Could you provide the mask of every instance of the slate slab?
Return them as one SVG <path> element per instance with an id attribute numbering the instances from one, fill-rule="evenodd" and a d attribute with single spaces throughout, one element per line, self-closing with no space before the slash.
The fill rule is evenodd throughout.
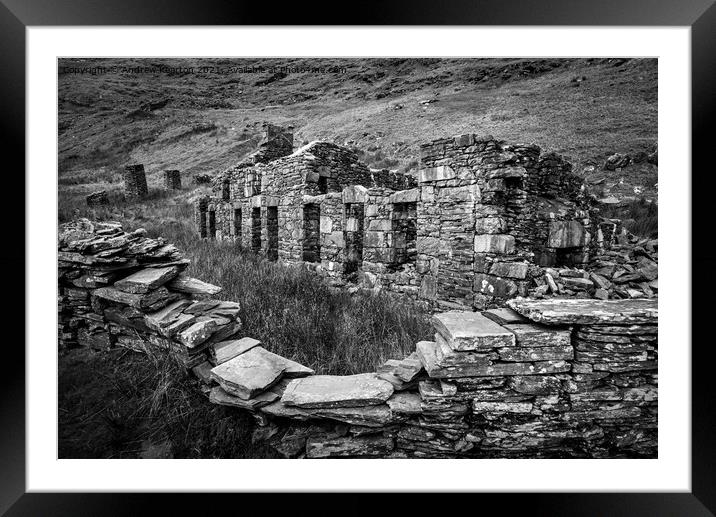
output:
<path id="1" fill-rule="evenodd" d="M 391 359 L 387 361 L 378 369 L 378 373 L 390 374 L 406 384 L 412 381 L 419 375 L 423 368 L 421 363 L 415 352 L 414 352 L 402 360 Z"/>
<path id="2" fill-rule="evenodd" d="M 258 346 L 222 364 L 215 367 L 211 370 L 212 378 L 218 382 L 227 392 L 242 399 L 247 400 L 259 393 L 265 391 L 279 380 L 286 368 L 285 363 L 276 359 L 280 356 L 269 352 L 262 347 Z"/>
<path id="3" fill-rule="evenodd" d="M 170 298 L 170 294 L 165 287 L 160 287 L 150 292 L 141 294 L 133 293 L 128 293 L 112 287 L 105 287 L 94 290 L 93 294 L 98 297 L 110 301 L 131 306 L 138 309 L 143 310 L 149 309 L 163 301 Z"/>
<path id="4" fill-rule="evenodd" d="M 507 302 L 508 306 L 524 316 L 536 322 L 547 324 L 560 324 L 564 325 L 579 324 L 602 324 L 609 325 L 656 324 L 658 320 L 658 303 L 656 299 L 629 299 L 609 300 L 587 299 L 553 299 L 536 300 L 517 298 Z"/>
<path id="5" fill-rule="evenodd" d="M 144 317 L 146 325 L 150 328 L 158 332 L 175 322 L 183 314 L 183 310 L 192 302 L 189 300 L 178 300 L 157 311 L 151 313 L 147 313 Z"/>
<path id="6" fill-rule="evenodd" d="M 177 337 L 179 342 L 188 348 L 194 348 L 206 341 L 212 334 L 218 330 L 221 325 L 228 323 L 228 320 L 218 320 L 214 318 L 210 318 L 200 317 L 192 324 L 187 328 L 179 333 Z"/>
<path id="7" fill-rule="evenodd" d="M 491 309 L 482 312 L 483 315 L 501 325 L 512 323 L 524 323 L 529 321 L 529 320 L 512 309 L 506 308 L 497 308 L 495 309 Z"/>
<path id="8" fill-rule="evenodd" d="M 210 349 L 210 355 L 215 365 L 219 365 L 257 346 L 261 345 L 261 342 L 255 339 L 249 337 L 245 337 L 240 339 L 223 341 L 214 344 Z"/>
<path id="9" fill-rule="evenodd" d="M 347 407 L 382 404 L 387 401 L 394 391 L 392 384 L 378 377 L 374 374 L 356 374 L 358 375 L 340 376 L 325 375 L 313 376 L 294 380 L 288 386 L 281 399 L 284 404 L 304 408 L 324 408 Z"/>
<path id="10" fill-rule="evenodd" d="M 278 399 L 278 395 L 272 392 L 268 391 L 261 393 L 250 399 L 246 400 L 231 394 L 225 390 L 220 386 L 215 386 L 211 391 L 209 397 L 210 402 L 215 404 L 242 408 L 248 410 L 255 410 L 263 406 L 270 404 Z"/>
<path id="11" fill-rule="evenodd" d="M 161 286 L 173 278 L 179 273 L 180 269 L 174 265 L 169 267 L 155 268 L 147 268 L 134 273 L 131 275 L 114 283 L 114 287 L 125 292 L 132 293 L 146 293 Z"/>
<path id="12" fill-rule="evenodd" d="M 394 421 L 393 413 L 390 407 L 386 404 L 363 406 L 306 409 L 313 418 L 326 418 L 353 425 L 359 425 L 369 427 L 381 427 L 389 424 Z"/>
<path id="13" fill-rule="evenodd" d="M 480 352 L 470 352 L 466 351 L 462 352 L 456 351 L 452 349 L 442 335 L 436 332 L 435 339 L 436 346 L 435 350 L 438 367 L 469 365 L 489 365 L 494 360 L 498 358 L 498 354 L 492 350 L 488 350 Z"/>
<path id="14" fill-rule="evenodd" d="M 377 436 L 368 436 L 366 437 L 348 437 L 332 439 L 312 438 L 308 439 L 306 445 L 306 457 L 311 458 L 349 457 L 380 456 L 390 453 L 394 448 L 394 443 L 392 438 Z"/>
<path id="15" fill-rule="evenodd" d="M 191 369 L 194 375 L 204 384 L 210 384 L 213 382 L 211 378 L 211 371 L 212 365 L 208 361 L 204 361 L 204 362 L 196 366 Z"/>
<path id="16" fill-rule="evenodd" d="M 422 413 L 421 404 L 421 398 L 416 392 L 396 392 L 388 399 L 387 404 L 393 413 L 398 414 L 413 415 Z"/>
<path id="17" fill-rule="evenodd" d="M 531 323 L 516 323 L 518 324 L 506 323 L 504 327 L 515 334 L 517 347 L 537 347 L 560 346 L 569 346 L 571 343 L 570 332 L 569 328 L 550 326 Z"/>
<path id="18" fill-rule="evenodd" d="M 262 412 L 275 417 L 289 418 L 297 420 L 304 420 L 325 418 L 353 425 L 358 425 L 372 428 L 385 426 L 395 421 L 394 415 L 390 407 L 385 404 L 366 406 L 325 408 L 302 408 L 287 405 L 280 400 L 260 408 Z M 274 388 L 269 388 L 272 393 Z"/>
<path id="19" fill-rule="evenodd" d="M 166 284 L 168 288 L 174 291 L 197 296 L 213 296 L 221 292 L 222 288 L 218 286 L 208 283 L 182 273 Z"/>
<path id="20" fill-rule="evenodd" d="M 572 345 L 530 347 L 506 347 L 498 350 L 499 357 L 501 361 L 518 362 L 543 361 L 550 360 L 572 360 L 574 357 L 574 350 Z"/>
<path id="21" fill-rule="evenodd" d="M 434 315 L 431 321 L 437 332 L 442 335 L 453 350 L 460 351 L 469 351 L 490 349 L 509 346 L 515 346 L 515 337 L 513 333 L 480 313 L 463 311 L 452 311 Z"/>

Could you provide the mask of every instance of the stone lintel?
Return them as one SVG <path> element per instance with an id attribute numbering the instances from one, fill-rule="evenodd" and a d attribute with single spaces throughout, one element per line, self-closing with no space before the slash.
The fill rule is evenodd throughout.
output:
<path id="1" fill-rule="evenodd" d="M 368 200 L 368 189 L 360 185 L 354 185 L 344 188 L 342 194 L 342 200 L 344 204 L 353 203 L 366 203 Z"/>
<path id="2" fill-rule="evenodd" d="M 429 182 L 456 178 L 457 174 L 452 167 L 445 165 L 437 166 L 418 170 L 418 183 Z"/>
<path id="3" fill-rule="evenodd" d="M 392 194 L 389 198 L 389 203 L 397 203 L 418 202 L 420 199 L 420 189 L 416 188 L 411 189 L 399 191 Z"/>

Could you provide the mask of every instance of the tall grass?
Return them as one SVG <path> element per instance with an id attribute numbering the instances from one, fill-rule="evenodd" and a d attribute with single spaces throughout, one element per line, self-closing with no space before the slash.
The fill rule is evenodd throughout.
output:
<path id="1" fill-rule="evenodd" d="M 151 353 L 147 355 L 119 349 L 100 352 L 76 350 L 59 360 L 58 412 L 58 452 L 60 458 L 159 458 L 164 457 L 187 458 L 241 458 L 276 457 L 275 453 L 264 447 L 253 445 L 251 439 L 253 421 L 248 413 L 208 403 L 186 371 L 164 352 Z"/>
<path id="2" fill-rule="evenodd" d="M 417 341 L 432 335 L 427 314 L 408 299 L 385 293 L 351 293 L 331 288 L 316 275 L 300 266 L 289 266 L 268 261 L 229 242 L 202 241 L 198 237 L 192 223 L 192 207 L 187 200 L 159 193 L 140 203 L 123 202 L 111 207 L 87 209 L 79 198 L 62 196 L 59 213 L 60 221 L 72 219 L 75 215 L 122 221 L 128 231 L 143 226 L 152 237 L 162 237 L 178 246 L 192 262 L 188 271 L 191 275 L 223 287 L 219 298 L 241 302 L 242 334 L 261 340 L 269 350 L 307 365 L 320 373 L 347 374 L 373 371 L 388 358 L 401 358 L 413 351 Z"/>

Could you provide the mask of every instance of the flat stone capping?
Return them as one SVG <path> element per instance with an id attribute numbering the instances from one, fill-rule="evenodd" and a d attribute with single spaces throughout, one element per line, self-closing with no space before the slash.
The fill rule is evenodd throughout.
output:
<path id="1" fill-rule="evenodd" d="M 515 336 L 512 332 L 479 313 L 473 312 L 452 311 L 434 315 L 431 321 L 438 332 L 442 335 L 453 350 L 460 351 L 478 350 L 509 346 L 515 346 Z"/>
<path id="2" fill-rule="evenodd" d="M 532 300 L 521 298 L 517 298 L 507 302 L 508 306 L 524 316 L 536 322 L 548 324 L 597 324 L 618 325 L 641 324 L 658 324 L 658 304 L 656 299 L 605 300 L 591 299 L 556 299 Z"/>
<path id="3" fill-rule="evenodd" d="M 287 387 L 281 399 L 284 404 L 305 408 L 345 407 L 380 404 L 386 402 L 393 392 L 393 385 L 371 373 L 346 376 L 320 375 L 293 380 Z"/>
<path id="4" fill-rule="evenodd" d="M 244 338 L 219 342 L 214 344 L 209 353 L 213 352 L 213 358 L 216 366 L 232 359 L 237 356 L 242 354 L 257 346 L 261 345 L 261 342 L 255 339 L 247 337 Z"/>
<path id="5" fill-rule="evenodd" d="M 130 293 L 144 294 L 164 284 L 176 276 L 180 270 L 178 266 L 170 266 L 161 268 L 147 268 L 139 271 L 121 280 L 115 282 L 115 287 L 120 290 Z"/>

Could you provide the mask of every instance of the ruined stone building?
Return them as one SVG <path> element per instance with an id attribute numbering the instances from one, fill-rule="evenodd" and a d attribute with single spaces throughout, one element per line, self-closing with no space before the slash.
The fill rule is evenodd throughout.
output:
<path id="1" fill-rule="evenodd" d="M 480 309 L 498 305 L 516 295 L 526 295 L 532 278 L 543 274 L 539 266 L 565 266 L 585 264 L 592 246 L 601 245 L 608 231 L 591 220 L 580 177 L 572 173 L 571 165 L 555 153 L 543 153 L 537 145 L 511 145 L 488 136 L 470 134 L 436 140 L 421 146 L 421 159 L 417 177 L 386 170 L 371 170 L 349 149 L 327 142 L 314 142 L 294 150 L 291 131 L 268 124 L 260 149 L 245 161 L 219 174 L 213 181 L 213 195 L 199 200 L 195 210 L 201 238 L 234 241 L 273 260 L 307 265 L 336 283 L 354 282 L 366 287 L 382 287 L 447 307 L 474 307 Z"/>

